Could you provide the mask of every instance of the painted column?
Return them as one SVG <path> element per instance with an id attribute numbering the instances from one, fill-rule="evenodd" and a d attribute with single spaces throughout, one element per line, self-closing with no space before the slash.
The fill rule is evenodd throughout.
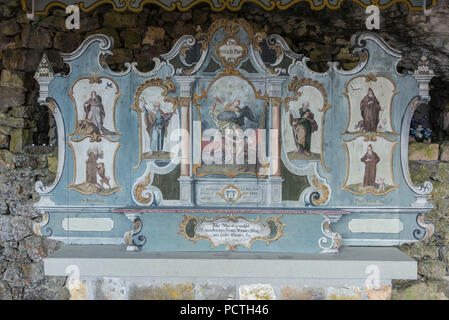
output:
<path id="1" fill-rule="evenodd" d="M 281 152 L 281 116 L 282 94 L 282 84 L 285 80 L 285 77 L 278 77 L 275 79 L 270 79 L 270 82 L 267 87 L 267 93 L 270 99 L 271 115 L 271 129 L 269 134 L 270 138 L 270 152 L 271 162 L 270 164 L 271 168 L 270 172 L 270 176 L 275 177 L 281 177 L 280 171 L 281 159 L 280 160 Z"/>
<path id="2" fill-rule="evenodd" d="M 280 170 L 280 164 L 281 136 L 280 113 L 281 109 L 280 108 L 282 104 L 282 97 L 270 97 L 271 113 L 271 122 L 270 141 L 271 167 L 271 176 L 277 177 L 281 177 Z"/>
<path id="3" fill-rule="evenodd" d="M 179 177 L 180 185 L 180 200 L 186 202 L 186 204 L 193 204 L 193 186 L 191 172 L 192 156 L 191 133 L 191 114 L 190 109 L 193 84 L 196 79 L 194 77 L 178 76 L 174 76 L 176 82 L 180 85 L 179 90 L 179 98 L 181 109 L 181 149 L 180 178 Z"/>
<path id="4" fill-rule="evenodd" d="M 181 147 L 182 151 L 181 160 L 181 176 L 186 177 L 190 176 L 191 155 L 190 136 L 190 97 L 180 97 L 181 113 L 181 127 L 182 131 L 181 140 Z"/>
<path id="5" fill-rule="evenodd" d="M 175 76 L 175 80 L 180 84 L 179 92 L 180 90 L 180 98 L 179 98 L 181 109 L 181 128 L 182 132 L 181 137 L 181 147 L 182 151 L 181 160 L 181 177 L 186 177 L 190 176 L 190 167 L 192 162 L 191 158 L 190 127 L 190 108 L 191 94 L 193 83 L 196 78 L 190 77 L 185 77 Z"/>
<path id="6" fill-rule="evenodd" d="M 267 86 L 267 93 L 270 99 L 271 129 L 269 133 L 270 145 L 270 172 L 268 192 L 269 195 L 268 200 L 269 201 L 268 205 L 275 206 L 281 205 L 282 201 L 282 188 L 281 165 L 281 118 L 282 94 L 282 84 L 286 79 L 286 77 L 278 77 L 271 79 Z"/>

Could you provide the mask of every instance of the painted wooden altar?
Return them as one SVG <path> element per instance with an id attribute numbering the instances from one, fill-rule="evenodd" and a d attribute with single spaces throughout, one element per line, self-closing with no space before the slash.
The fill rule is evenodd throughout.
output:
<path id="1" fill-rule="evenodd" d="M 348 72 L 330 62 L 328 72 L 318 73 L 307 68 L 308 58 L 291 51 L 281 36 L 258 33 L 244 20 L 219 20 L 206 33 L 181 36 L 170 52 L 155 60 L 154 69 L 147 73 L 139 72 L 136 63 L 128 63 L 124 72 L 112 72 L 102 61 L 113 46 L 112 38 L 102 35 L 91 36 L 74 52 L 62 56 L 71 69 L 68 74 L 53 74 L 50 62 L 44 54 L 35 77 L 40 85 L 39 101 L 52 111 L 57 122 L 58 145 L 58 170 L 53 185 L 35 184 L 41 200 L 34 205 L 43 213 L 43 221 L 35 226 L 35 233 L 72 244 L 127 244 L 127 250 L 159 251 L 224 251 L 332 253 L 342 246 L 392 246 L 420 240 L 432 234 L 432 226 L 424 223 L 424 215 L 433 208 L 427 199 L 433 187 L 430 181 L 415 187 L 410 178 L 408 164 L 408 137 L 411 118 L 416 107 L 429 101 L 428 84 L 433 75 L 424 57 L 415 73 L 399 74 L 395 68 L 402 55 L 372 33 L 356 34 L 352 40 L 354 50 L 360 57 L 360 64 Z"/>

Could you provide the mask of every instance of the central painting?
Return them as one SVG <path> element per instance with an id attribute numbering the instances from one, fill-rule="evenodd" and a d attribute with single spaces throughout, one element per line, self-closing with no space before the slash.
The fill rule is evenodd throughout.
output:
<path id="1" fill-rule="evenodd" d="M 242 174 L 248 174 L 258 176 L 267 176 L 260 168 L 264 161 L 258 156 L 266 153 L 266 142 L 261 134 L 261 129 L 266 129 L 266 109 L 268 102 L 268 97 L 260 95 L 249 81 L 241 75 L 219 77 L 213 81 L 202 96 L 197 96 L 194 101 L 197 108 L 197 116 L 201 126 L 201 135 L 193 135 L 199 139 L 201 159 L 199 164 L 194 164 L 194 173 L 198 176 L 204 176 L 212 174 L 220 174 L 232 177 Z"/>

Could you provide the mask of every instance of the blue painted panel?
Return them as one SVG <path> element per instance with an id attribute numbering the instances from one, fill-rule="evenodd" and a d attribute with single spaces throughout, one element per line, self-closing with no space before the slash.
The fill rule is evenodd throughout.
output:
<path id="1" fill-rule="evenodd" d="M 237 244 L 238 250 L 281 252 L 335 252 L 340 245 L 390 245 L 418 240 L 432 232 L 422 217 L 433 207 L 425 200 L 432 189 L 430 182 L 419 187 L 413 185 L 408 174 L 408 127 L 414 108 L 429 99 L 422 89 L 432 78 L 424 58 L 416 74 L 398 74 L 395 67 L 402 56 L 375 35 L 368 33 L 353 37 L 354 50 L 360 54 L 361 63 L 352 70 L 344 71 L 332 64 L 325 73 L 317 73 L 307 68 L 307 58 L 291 51 L 281 37 L 256 34 L 244 20 L 224 21 L 215 23 L 209 33 L 197 37 L 183 36 L 170 52 L 158 58 L 154 70 L 141 74 L 133 63 L 124 72 L 114 72 L 100 65 L 99 57 L 110 53 L 113 41 L 104 35 L 90 36 L 74 53 L 63 55 L 71 70 L 68 75 L 50 75 L 43 59 L 36 75 L 41 87 L 41 101 L 53 110 L 58 128 L 59 160 L 56 182 L 51 186 L 35 185 L 42 199 L 35 205 L 49 216 L 38 227 L 42 234 L 73 243 L 127 243 L 130 247 L 140 247 L 148 251 L 210 251 L 211 243 L 203 237 L 195 242 L 179 233 L 186 214 L 196 221 L 196 226 L 226 216 L 234 224 L 260 216 L 267 224 L 249 223 L 248 227 L 261 228 L 260 238 L 248 248 Z M 257 158 L 255 163 L 208 163 L 204 159 L 205 150 L 220 142 L 224 149 L 227 139 L 204 137 L 210 127 L 223 135 L 227 128 L 255 130 Z M 349 227 L 350 220 L 367 218 L 398 219 L 404 228 L 396 233 L 352 233 Z M 61 226 L 64 218 L 109 218 L 115 226 L 109 231 L 66 230 Z M 378 117 L 374 124 L 361 112 L 371 88 L 380 109 L 370 114 Z M 379 160 L 371 174 L 363 156 L 375 157 L 369 153 L 369 144 Z M 298 190 L 296 198 L 283 199 L 282 188 Z M 284 234 L 267 223 L 271 218 L 284 227 Z M 277 237 L 266 245 L 268 231 Z M 243 144 L 249 155 L 251 140 Z M 186 155 L 187 163 L 180 162 L 177 156 Z M 226 250 L 225 244 L 212 250 Z M 297 185 L 283 181 L 303 181 Z M 148 212 L 152 207 L 162 211 Z M 229 208 L 226 214 L 218 211 Z"/>

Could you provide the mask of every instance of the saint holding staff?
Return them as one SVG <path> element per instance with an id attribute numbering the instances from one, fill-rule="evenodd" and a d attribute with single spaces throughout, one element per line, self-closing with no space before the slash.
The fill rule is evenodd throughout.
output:
<path id="1" fill-rule="evenodd" d="M 167 136 L 168 132 L 167 128 L 169 124 L 169 122 L 173 115 L 173 112 L 169 113 L 165 113 L 161 108 L 161 104 L 157 101 L 153 103 L 153 108 L 150 110 L 145 99 L 142 98 L 144 114 L 144 119 L 146 126 L 146 130 L 149 136 L 150 140 L 150 149 L 149 154 L 151 155 L 155 152 L 162 152 L 164 147 L 164 140 Z"/>
<path id="2" fill-rule="evenodd" d="M 296 148 L 295 153 L 298 152 L 304 153 L 305 155 L 310 156 L 311 154 L 311 141 L 312 133 L 318 130 L 318 125 L 314 119 L 314 115 L 309 108 L 310 106 L 309 101 L 304 101 L 299 111 L 299 117 L 295 118 L 290 110 L 290 116 L 289 120 L 293 130 L 293 134 L 295 142 Z"/>
<path id="3" fill-rule="evenodd" d="M 360 161 L 364 163 L 365 163 L 365 171 L 363 183 L 363 187 L 375 187 L 376 181 L 376 169 L 377 165 L 380 161 L 380 159 L 376 152 L 373 151 L 373 148 L 371 144 L 367 146 L 367 151 Z"/>

